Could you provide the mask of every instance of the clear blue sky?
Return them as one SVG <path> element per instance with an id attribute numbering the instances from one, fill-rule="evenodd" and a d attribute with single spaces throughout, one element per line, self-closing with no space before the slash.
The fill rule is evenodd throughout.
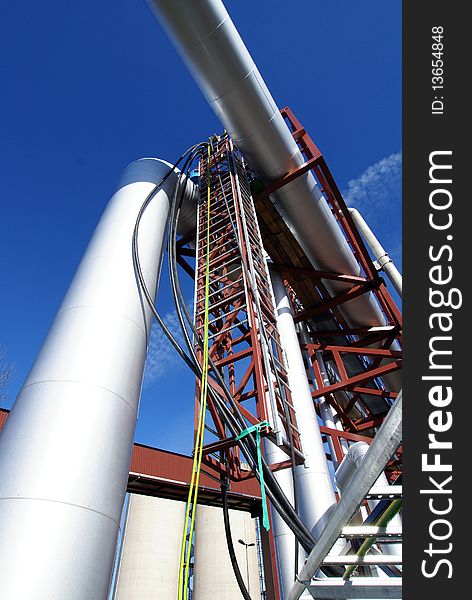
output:
<path id="1" fill-rule="evenodd" d="M 16 364 L 16 374 L 3 405 L 10 407 L 32 363 L 77 266 L 91 234 L 126 164 L 142 156 L 157 156 L 172 161 L 185 147 L 221 129 L 219 124 L 143 0 L 84 0 L 78 3 L 63 2 L 41 3 L 25 0 L 19 3 L 3 2 L 0 11 L 0 122 L 1 273 L 0 344 L 7 348 L 9 360 Z M 363 209 L 374 228 L 396 259 L 400 261 L 401 217 L 401 1 L 362 0 L 358 2 L 318 0 L 232 0 L 225 3 L 279 106 L 290 105 L 323 152 L 341 189 L 347 192 L 348 200 Z M 153 362 L 146 377 L 136 441 L 179 451 L 189 451 L 192 445 L 193 379 L 165 349 L 162 366 Z M 172 317 L 172 306 L 166 283 L 159 294 L 160 309 Z"/>

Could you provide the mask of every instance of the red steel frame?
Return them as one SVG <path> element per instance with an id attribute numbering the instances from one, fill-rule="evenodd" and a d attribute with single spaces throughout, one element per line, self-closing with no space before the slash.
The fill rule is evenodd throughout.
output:
<path id="1" fill-rule="evenodd" d="M 346 432 L 352 434 L 367 432 L 380 425 L 388 410 L 388 403 L 396 398 L 398 390 L 388 390 L 382 377 L 400 369 L 402 365 L 402 316 L 386 287 L 384 280 L 379 276 L 362 238 L 354 222 L 323 156 L 290 109 L 286 107 L 281 112 L 305 159 L 302 165 L 272 183 L 260 193 L 260 197 L 269 195 L 307 171 L 312 171 L 361 268 L 361 276 L 310 269 L 302 269 L 289 265 L 273 265 L 285 276 L 295 315 L 295 322 L 305 321 L 328 312 L 334 324 L 332 331 L 312 331 L 312 343 L 303 344 L 302 348 L 313 372 L 313 396 L 315 400 L 322 397 L 333 407 L 339 416 Z M 357 297 L 370 292 L 374 294 L 387 322 L 387 327 L 372 330 L 367 327 L 350 328 L 338 309 L 343 304 Z M 312 306 L 303 307 L 296 297 L 296 275 L 313 279 L 320 297 Z M 320 350 L 325 361 L 331 361 L 338 373 L 338 380 L 327 385 L 323 382 L 317 357 Z M 385 412 L 374 415 L 365 401 L 366 396 L 386 399 Z M 324 286 L 324 280 L 338 281 L 352 286 L 333 297 Z M 360 367 L 354 375 L 349 375 L 344 360 L 347 355 L 355 356 Z M 342 406 L 335 396 L 339 392 L 345 392 L 351 397 L 347 406 Z M 352 410 L 356 405 L 362 408 L 364 416 L 356 417 L 352 415 Z M 340 431 L 335 433 L 324 431 L 329 435 L 333 435 L 335 445 L 339 443 Z M 339 345 L 340 336 L 347 340 Z"/>
<path id="2" fill-rule="evenodd" d="M 327 312 L 334 325 L 332 330 L 312 331 L 312 341 L 301 345 L 313 374 L 313 400 L 323 398 L 336 410 L 345 431 L 320 427 L 325 440 L 330 436 L 335 454 L 332 458 L 338 464 L 346 453 L 341 443 L 371 442 L 373 429 L 379 426 L 387 413 L 389 405 L 397 396 L 398 390 L 388 389 L 382 377 L 401 368 L 402 316 L 378 273 L 321 153 L 289 108 L 284 108 L 281 112 L 306 160 L 304 164 L 269 185 L 260 195 L 267 196 L 309 170 L 313 173 L 361 268 L 361 276 L 276 264 L 270 267 L 282 272 L 291 297 L 296 322 L 305 321 Z M 226 164 L 229 154 L 234 155 L 231 139 L 224 138 L 217 142 L 209 164 L 202 162 L 200 171 L 201 187 L 196 260 L 196 327 L 203 331 L 203 279 L 206 251 L 203 233 L 206 227 L 206 167 L 210 168 L 211 186 L 211 241 L 210 268 L 219 275 L 211 281 L 212 304 L 210 308 L 211 333 L 210 355 L 217 366 L 225 372 L 230 391 L 248 424 L 255 424 L 269 417 L 267 397 L 270 385 L 276 390 L 279 416 L 283 422 L 282 392 L 290 410 L 290 426 L 299 463 L 303 462 L 283 359 L 277 333 L 274 308 L 267 270 L 259 269 L 256 279 L 264 316 L 262 326 L 276 342 L 274 346 L 278 362 L 278 381 L 284 390 L 277 389 L 263 356 L 260 325 L 253 291 L 247 279 L 251 259 L 266 265 L 253 202 L 245 176 L 243 163 L 238 156 L 232 166 Z M 221 451 L 226 454 L 231 480 L 243 480 L 249 475 L 241 469 L 241 457 L 233 438 L 228 438 L 215 406 L 209 397 L 208 405 L 218 440 L 205 446 L 204 462 L 214 472 L 227 471 L 221 460 Z M 387 326 L 383 328 L 349 327 L 339 309 L 344 303 L 367 293 L 373 293 L 385 317 Z M 314 279 L 318 296 L 310 306 L 302 306 L 296 295 L 296 275 Z M 336 366 L 338 381 L 324 384 L 317 356 L 321 351 L 324 361 Z M 394 480 L 401 473 L 401 447 L 385 469 L 390 479 Z M 374 415 L 365 400 L 366 396 L 385 399 L 385 411 Z M 337 281 L 351 285 L 347 290 L 332 297 L 323 281 Z M 355 374 L 350 374 L 345 362 L 345 356 L 356 357 L 358 366 Z M 348 405 L 341 405 L 337 398 L 340 391 L 350 397 Z M 275 564 L 275 550 L 272 536 L 268 536 L 271 560 Z M 223 397 L 222 390 L 215 379 L 210 378 L 210 384 Z M 233 222 L 237 226 L 240 249 L 236 248 Z M 244 404 L 253 399 L 255 408 L 252 412 Z M 272 468 L 276 469 L 291 466 L 288 460 Z M 231 267 L 239 260 L 239 270 L 232 274 Z M 189 272 L 188 264 L 180 257 L 181 265 Z M 184 239 L 178 243 L 185 256 Z M 275 594 L 277 598 L 277 577 L 274 573 Z M 276 441 L 271 431 L 264 432 Z M 197 411 L 199 393 L 197 384 Z"/>

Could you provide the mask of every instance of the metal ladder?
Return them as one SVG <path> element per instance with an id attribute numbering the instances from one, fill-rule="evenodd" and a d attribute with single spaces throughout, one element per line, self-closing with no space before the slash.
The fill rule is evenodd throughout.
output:
<path id="1" fill-rule="evenodd" d="M 210 325 L 209 346 L 210 355 L 223 374 L 234 399 L 240 404 L 241 410 L 249 424 L 266 421 L 271 425 L 267 435 L 289 454 L 292 438 L 298 461 L 303 461 L 296 421 L 289 388 L 284 355 L 281 347 L 276 325 L 275 306 L 267 264 L 253 202 L 242 159 L 227 136 L 212 140 L 212 151 L 208 160 L 202 159 L 200 166 L 200 200 L 198 209 L 195 320 L 196 328 L 199 333 L 203 331 L 204 299 L 203 287 L 207 252 L 209 252 L 210 286 L 209 305 Z M 206 248 L 208 181 L 210 185 L 210 209 L 209 224 L 210 248 Z M 216 433 L 222 439 L 224 435 L 212 413 Z M 250 400 L 255 403 L 254 409 L 249 408 Z"/>

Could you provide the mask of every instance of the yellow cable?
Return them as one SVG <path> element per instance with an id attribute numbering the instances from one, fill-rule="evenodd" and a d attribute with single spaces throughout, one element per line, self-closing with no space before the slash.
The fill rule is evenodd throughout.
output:
<path id="1" fill-rule="evenodd" d="M 207 401 L 208 381 L 208 343 L 209 339 L 208 332 L 209 310 L 209 258 L 210 228 L 210 145 L 208 145 L 207 184 L 207 216 L 206 249 L 205 294 L 204 319 L 204 334 L 202 376 L 200 394 L 200 408 L 195 443 L 191 478 L 186 508 L 182 540 L 179 569 L 179 583 L 178 596 L 179 600 L 187 600 L 188 594 L 188 585 L 191 548 L 194 530 L 195 518 L 203 450 L 204 431 Z M 191 507 L 192 511 L 187 545 L 187 530 Z"/>

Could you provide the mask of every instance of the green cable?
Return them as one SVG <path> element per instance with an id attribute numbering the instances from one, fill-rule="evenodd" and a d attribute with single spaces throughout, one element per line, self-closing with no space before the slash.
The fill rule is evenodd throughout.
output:
<path id="1" fill-rule="evenodd" d="M 256 432 L 256 441 L 257 451 L 258 467 L 260 478 L 260 483 L 262 503 L 262 510 L 263 514 L 262 523 L 267 532 L 270 528 L 270 526 L 266 495 L 262 465 L 261 442 L 261 430 L 264 428 L 269 427 L 269 423 L 267 421 L 263 421 L 255 425 L 249 427 L 242 431 L 234 440 L 237 441 L 249 434 Z"/>
<path id="2" fill-rule="evenodd" d="M 377 521 L 375 525 L 379 527 L 385 527 L 391 520 L 401 509 L 403 500 L 399 499 L 393 501 Z M 376 537 L 372 537 L 365 540 L 361 545 L 356 555 L 359 557 L 365 556 L 367 552 L 376 541 Z M 357 568 L 359 565 L 350 565 L 345 571 L 342 579 L 347 580 Z"/>
<path id="3" fill-rule="evenodd" d="M 208 332 L 209 310 L 209 267 L 210 217 L 210 145 L 208 145 L 207 210 L 207 220 L 206 243 L 207 252 L 205 271 L 204 339 L 202 373 L 200 392 L 200 404 L 199 419 L 195 441 L 193 467 L 186 508 L 179 566 L 179 583 L 178 596 L 179 600 L 187 600 L 191 548 L 194 530 L 199 484 L 203 451 L 204 430 L 208 389 L 208 345 L 209 337 Z M 187 541 L 187 529 L 190 516 L 190 528 Z"/>

